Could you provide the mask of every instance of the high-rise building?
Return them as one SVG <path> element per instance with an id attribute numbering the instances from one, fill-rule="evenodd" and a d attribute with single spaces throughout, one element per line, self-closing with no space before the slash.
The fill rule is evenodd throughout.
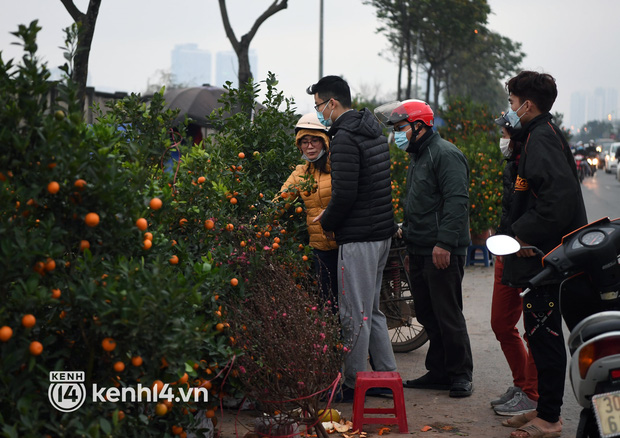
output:
<path id="1" fill-rule="evenodd" d="M 203 50 L 198 48 L 197 44 L 191 43 L 175 46 L 171 53 L 171 66 L 172 82 L 177 85 L 182 85 L 188 87 L 199 86 L 203 84 L 211 83 L 212 59 L 211 53 L 207 50 Z"/>
<path id="2" fill-rule="evenodd" d="M 238 57 L 234 51 L 221 51 L 216 53 L 216 72 L 215 77 L 216 81 L 215 85 L 222 87 L 227 81 L 232 82 L 234 88 L 238 86 Z M 251 49 L 249 53 L 250 68 L 253 75 L 257 77 L 258 73 L 257 64 L 257 55 L 255 50 Z"/>
<path id="3" fill-rule="evenodd" d="M 610 119 L 614 120 L 620 118 L 618 111 L 618 91 L 613 88 L 604 88 L 598 87 L 593 92 L 587 93 L 583 91 L 575 92 L 571 95 L 570 114 L 570 125 L 575 130 L 581 129 L 588 121 L 606 121 Z"/>

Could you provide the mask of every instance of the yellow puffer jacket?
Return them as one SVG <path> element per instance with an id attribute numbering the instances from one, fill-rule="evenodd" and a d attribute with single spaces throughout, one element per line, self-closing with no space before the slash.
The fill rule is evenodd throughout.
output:
<path id="1" fill-rule="evenodd" d="M 297 193 L 302 199 L 305 205 L 309 238 L 309 243 L 312 248 L 325 251 L 338 248 L 336 242 L 331 240 L 327 240 L 323 233 L 322 227 L 319 222 L 313 222 L 313 219 L 317 217 L 327 206 L 331 198 L 331 175 L 328 173 L 321 173 L 312 166 L 312 175 L 317 185 L 317 190 L 310 192 Z M 293 192 L 290 187 L 298 186 L 307 181 L 301 177 L 306 175 L 308 164 L 301 164 L 296 167 L 281 188 L 280 192 L 286 191 Z M 294 197 L 291 201 L 297 198 Z"/>

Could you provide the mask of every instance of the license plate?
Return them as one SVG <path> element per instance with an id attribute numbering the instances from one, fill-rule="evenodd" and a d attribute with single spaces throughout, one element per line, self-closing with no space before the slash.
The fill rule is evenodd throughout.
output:
<path id="1" fill-rule="evenodd" d="M 608 393 L 595 395 L 592 398 L 592 402 L 599 428 L 601 432 L 601 438 L 620 437 L 620 390 Z"/>

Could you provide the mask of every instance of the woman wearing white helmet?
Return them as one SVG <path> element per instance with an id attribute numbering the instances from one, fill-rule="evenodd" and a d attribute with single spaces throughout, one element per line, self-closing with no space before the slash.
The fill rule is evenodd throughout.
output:
<path id="1" fill-rule="evenodd" d="M 300 195 L 305 205 L 306 215 L 309 237 L 309 244 L 313 249 L 317 274 L 320 280 L 321 294 L 323 299 L 331 301 L 334 312 L 337 305 L 337 264 L 338 248 L 336 242 L 325 237 L 320 222 L 312 222 L 327 206 L 331 198 L 331 180 L 329 160 L 329 138 L 326 133 L 327 129 L 320 123 L 315 112 L 311 112 L 301 117 L 295 126 L 296 140 L 296 145 L 306 163 L 298 165 L 283 185 L 280 191 L 294 193 L 294 198 Z M 308 176 L 312 176 L 315 185 L 312 190 L 298 190 L 306 184 Z"/>

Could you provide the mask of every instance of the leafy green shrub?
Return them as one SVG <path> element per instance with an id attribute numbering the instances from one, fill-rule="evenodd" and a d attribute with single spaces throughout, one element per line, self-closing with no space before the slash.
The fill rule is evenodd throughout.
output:
<path id="1" fill-rule="evenodd" d="M 299 157 L 291 136 L 294 116 L 289 103 L 276 90 L 273 75 L 267 81 L 268 92 L 263 107 L 251 121 L 246 112 L 236 113 L 221 121 L 219 133 L 205 140 L 204 147 L 184 148 L 177 175 L 161 170 L 162 157 L 178 138 L 170 134 L 175 114 L 167 110 L 160 92 L 148 106 L 135 94 L 116 103 L 90 127 L 83 122 L 75 101 L 76 87 L 67 79 L 57 84 L 49 83 L 49 70 L 36 59 L 37 22 L 21 27 L 15 34 L 23 41 L 24 56 L 20 65 L 0 60 L 0 235 L 0 297 L 0 432 L 5 436 L 171 436 L 174 431 L 195 429 L 202 415 L 212 416 L 218 398 L 238 390 L 229 378 L 231 357 L 238 351 L 227 324 L 228 299 L 251 291 L 251 271 L 263 269 L 266 252 L 292 276 L 305 276 L 308 268 L 302 214 L 283 199 L 270 202 Z M 104 402 L 91 399 L 91 387 L 124 388 L 149 387 L 156 381 L 172 385 L 174 395 L 191 387 L 211 388 L 209 402 L 168 404 L 165 409 L 151 402 Z M 53 408 L 48 399 L 49 371 L 84 371 L 88 398 L 78 410 L 66 414 Z M 260 87 L 254 84 L 241 91 L 230 89 L 224 107 L 252 108 Z M 59 101 L 48 102 L 53 85 L 59 90 Z"/>

